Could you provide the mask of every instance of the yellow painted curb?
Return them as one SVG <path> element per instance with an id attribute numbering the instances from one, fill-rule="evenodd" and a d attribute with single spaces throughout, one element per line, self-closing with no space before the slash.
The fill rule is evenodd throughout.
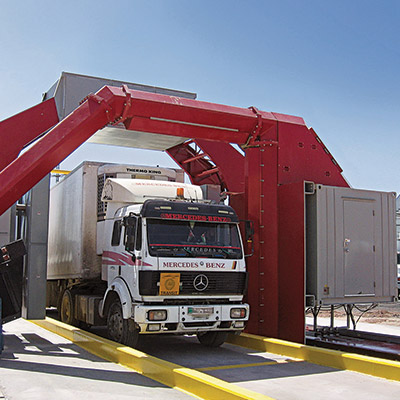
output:
<path id="1" fill-rule="evenodd" d="M 278 354 L 307 361 L 316 364 L 340 369 L 349 370 L 370 375 L 381 378 L 400 381 L 400 362 L 350 353 L 333 350 L 314 347 L 282 340 L 269 338 L 250 334 L 242 333 L 240 336 L 236 335 L 229 335 L 227 342 L 233 344 L 248 348 L 271 353 Z"/>
<path id="2" fill-rule="evenodd" d="M 142 352 L 94 335 L 50 318 L 43 320 L 32 320 L 31 322 L 43 328 L 59 335 L 67 339 L 93 354 L 112 362 L 118 363 L 154 380 L 162 383 L 170 387 L 178 389 L 202 399 L 218 400 L 222 399 L 231 400 L 237 400 L 241 399 L 250 400 L 273 400 L 272 398 L 240 387 L 213 377 L 209 375 L 162 360 Z"/>

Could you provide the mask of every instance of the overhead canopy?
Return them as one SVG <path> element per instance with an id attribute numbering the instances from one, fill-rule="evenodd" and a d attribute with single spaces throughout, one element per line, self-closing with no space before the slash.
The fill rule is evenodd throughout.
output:
<path id="1" fill-rule="evenodd" d="M 136 131 L 128 130 L 121 123 L 121 126 L 108 126 L 98 131 L 88 140 L 89 143 L 93 143 L 119 146 L 162 151 L 166 150 L 174 146 L 181 144 L 187 140 L 187 138 L 170 136 Z"/>
<path id="2" fill-rule="evenodd" d="M 122 85 L 126 85 L 131 89 L 154 93 L 163 94 L 191 99 L 196 99 L 196 94 L 188 92 L 174 90 L 158 87 L 120 81 L 63 72 L 57 82 L 44 94 L 43 101 L 53 97 L 56 103 L 58 115 L 60 120 L 64 118 L 77 108 L 83 99 L 91 93 L 95 93 L 101 88 L 106 85 L 121 87 Z M 189 138 L 183 137 L 171 136 L 152 133 L 147 133 L 131 130 L 127 130 L 123 124 L 113 126 L 110 125 L 96 132 L 88 141 L 93 143 L 156 150 L 165 150 L 182 143 Z"/>

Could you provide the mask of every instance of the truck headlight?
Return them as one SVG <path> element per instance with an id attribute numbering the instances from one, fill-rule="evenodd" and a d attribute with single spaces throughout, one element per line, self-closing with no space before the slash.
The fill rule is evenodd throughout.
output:
<path id="1" fill-rule="evenodd" d="M 159 323 L 155 323 L 157 324 L 148 324 L 147 329 L 147 331 L 157 331 L 161 330 L 161 324 Z"/>
<path id="2" fill-rule="evenodd" d="M 230 311 L 230 317 L 233 319 L 245 318 L 246 316 L 246 308 L 232 308 Z"/>
<path id="3" fill-rule="evenodd" d="M 165 321 L 167 318 L 167 311 L 165 310 L 150 310 L 149 312 L 148 310 L 147 319 L 150 321 Z"/>
<path id="4" fill-rule="evenodd" d="M 245 322 L 243 321 L 235 321 L 233 324 L 234 328 L 244 328 L 245 324 Z"/>

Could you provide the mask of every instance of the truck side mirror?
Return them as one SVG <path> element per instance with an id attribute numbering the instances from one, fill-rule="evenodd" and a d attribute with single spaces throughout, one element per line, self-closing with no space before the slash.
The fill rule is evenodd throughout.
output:
<path id="1" fill-rule="evenodd" d="M 123 220 L 124 222 L 124 226 L 127 227 L 131 227 L 136 225 L 136 218 L 132 216 L 125 216 Z"/>
<path id="2" fill-rule="evenodd" d="M 128 217 L 124 217 L 125 235 L 125 249 L 129 252 L 133 253 L 135 249 L 136 237 L 136 218 L 134 217 L 130 216 Z"/>
<path id="3" fill-rule="evenodd" d="M 247 220 L 243 222 L 245 222 L 245 239 L 248 244 L 251 248 L 250 254 L 245 254 L 245 257 L 249 257 L 253 255 L 254 253 L 254 248 L 253 237 L 255 232 L 254 228 L 254 224 L 253 221 Z"/>
<path id="4" fill-rule="evenodd" d="M 252 240 L 254 235 L 254 225 L 253 221 L 247 220 L 245 222 L 245 237 L 246 241 Z"/>
<path id="5" fill-rule="evenodd" d="M 136 241 L 136 250 L 140 251 L 141 250 L 142 242 L 142 219 L 140 216 L 137 221 Z"/>

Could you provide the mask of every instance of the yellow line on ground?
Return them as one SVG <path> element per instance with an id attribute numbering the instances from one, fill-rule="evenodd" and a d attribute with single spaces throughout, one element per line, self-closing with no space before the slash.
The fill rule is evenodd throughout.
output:
<path id="1" fill-rule="evenodd" d="M 209 371 L 218 370 L 231 369 L 244 368 L 251 367 L 264 366 L 281 364 L 293 362 L 299 362 L 299 360 L 291 360 L 285 359 L 287 360 L 278 360 L 266 362 L 252 363 L 246 364 L 226 365 L 210 367 L 197 368 L 196 370 L 199 371 Z"/>
<path id="2" fill-rule="evenodd" d="M 61 336 L 71 341 L 89 352 L 109 361 L 120 364 L 154 380 L 202 399 L 218 400 L 222 399 L 227 400 L 273 400 L 272 398 L 252 391 L 224 381 L 198 371 L 159 359 L 137 350 L 111 341 L 97 336 L 93 334 L 65 324 L 47 317 L 45 320 L 38 320 L 30 321 L 37 325 Z"/>
<path id="3" fill-rule="evenodd" d="M 400 362 L 350 353 L 333 350 L 314 347 L 296 343 L 249 334 L 242 333 L 241 335 L 229 335 L 227 342 L 244 347 L 266 352 L 277 354 L 310 362 L 316 364 L 345 370 L 349 370 L 391 380 L 400 381 Z"/>

